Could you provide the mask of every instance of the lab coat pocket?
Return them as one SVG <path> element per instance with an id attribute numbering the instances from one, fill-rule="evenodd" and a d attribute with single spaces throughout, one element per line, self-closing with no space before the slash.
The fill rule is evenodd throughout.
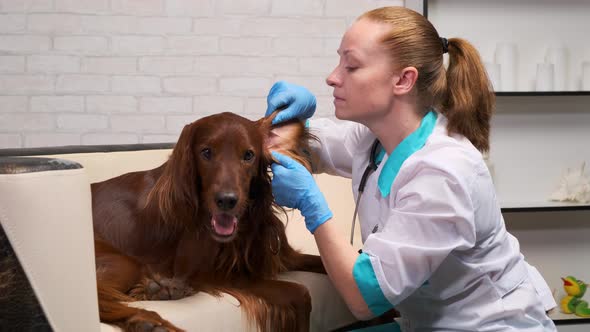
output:
<path id="1" fill-rule="evenodd" d="M 528 278 L 527 278 L 514 289 L 502 297 L 502 304 L 504 311 L 505 318 L 504 319 L 507 326 L 511 326 L 518 327 L 518 331 L 555 331 L 555 327 L 551 319 L 547 316 L 534 286 Z"/>
<path id="2" fill-rule="evenodd" d="M 455 326 L 456 330 L 467 331 L 482 331 L 480 332 L 495 331 L 494 327 L 502 324 L 504 310 L 502 304 L 501 297 L 493 282 L 487 275 L 482 275 L 477 281 L 466 286 L 460 295 L 451 297 L 442 303 L 440 308 L 437 308 L 440 315 L 437 319 L 442 323 L 441 326 Z"/>

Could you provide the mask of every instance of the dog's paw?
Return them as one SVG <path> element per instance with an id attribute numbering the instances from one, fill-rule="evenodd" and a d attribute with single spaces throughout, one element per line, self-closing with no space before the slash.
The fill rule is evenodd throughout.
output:
<path id="1" fill-rule="evenodd" d="M 129 324 L 128 323 L 127 331 L 132 332 L 168 332 L 173 331 L 166 327 L 159 325 L 157 325 L 151 322 L 147 321 L 136 321 Z"/>
<path id="2" fill-rule="evenodd" d="M 183 281 L 183 280 L 175 278 L 164 278 L 156 275 L 151 278 L 144 278 L 141 283 L 132 289 L 129 295 L 138 300 L 177 300 L 188 296 L 194 294 L 194 290 Z"/>
<path id="3" fill-rule="evenodd" d="M 128 319 L 125 324 L 122 328 L 127 332 L 184 332 L 184 330 L 180 329 L 169 322 L 161 318 L 157 313 L 150 311 L 143 310 L 137 314 Z"/>
<path id="4" fill-rule="evenodd" d="M 179 279 L 173 278 L 154 278 L 147 283 L 146 290 L 147 295 L 150 300 L 175 300 L 183 298 L 188 296 L 194 293 L 193 289 L 189 286 L 183 281 Z"/>

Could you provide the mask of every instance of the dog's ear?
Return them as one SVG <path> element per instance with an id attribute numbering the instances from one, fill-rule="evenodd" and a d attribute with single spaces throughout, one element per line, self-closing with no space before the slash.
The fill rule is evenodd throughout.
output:
<path id="1" fill-rule="evenodd" d="M 272 120 L 279 111 L 272 113 L 269 117 L 259 119 L 259 127 L 264 138 L 264 153 L 268 161 L 272 160 L 271 151 L 275 151 L 288 156 L 303 164 L 308 170 L 312 170 L 310 150 L 310 145 L 312 141 L 317 140 L 309 131 L 304 122 L 297 119 L 293 119 L 276 125 L 272 125 Z"/>
<path id="2" fill-rule="evenodd" d="M 197 189 L 199 178 L 198 171 L 192 145 L 197 128 L 197 123 L 194 122 L 184 127 L 177 142 L 174 147 L 170 156 L 164 167 L 163 172 L 156 182 L 149 195 L 147 203 L 158 209 L 164 221 L 171 223 L 184 220 L 191 220 L 195 217 L 198 206 L 198 193 Z"/>
<path id="3" fill-rule="evenodd" d="M 272 162 L 272 158 L 271 151 L 269 148 L 269 142 L 271 134 L 272 122 L 277 113 L 276 111 L 269 116 L 260 119 L 255 123 L 262 138 L 262 150 L 264 162 L 267 166 Z"/>

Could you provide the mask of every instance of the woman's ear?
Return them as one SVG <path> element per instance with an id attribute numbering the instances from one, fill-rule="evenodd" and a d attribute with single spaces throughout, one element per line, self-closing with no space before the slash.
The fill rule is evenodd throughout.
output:
<path id="1" fill-rule="evenodd" d="M 407 67 L 402 69 L 399 73 L 395 74 L 393 78 L 393 93 L 396 95 L 401 95 L 408 94 L 413 89 L 418 78 L 418 70 L 414 67 Z"/>

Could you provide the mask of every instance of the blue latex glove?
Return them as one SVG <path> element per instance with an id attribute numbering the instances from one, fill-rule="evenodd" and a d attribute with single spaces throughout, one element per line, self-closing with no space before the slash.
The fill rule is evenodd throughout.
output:
<path id="1" fill-rule="evenodd" d="M 286 107 L 285 109 L 278 113 L 272 122 L 273 125 L 295 118 L 303 120 L 309 118 L 314 114 L 316 106 L 316 97 L 308 90 L 304 87 L 293 84 L 283 81 L 279 81 L 273 85 L 267 97 L 267 108 L 265 116 L 269 116 L 273 112 L 282 107 Z"/>
<path id="2" fill-rule="evenodd" d="M 273 158 L 279 163 L 272 163 L 271 168 L 273 173 L 272 188 L 276 203 L 282 206 L 298 209 L 304 218 L 307 229 L 313 234 L 316 228 L 333 217 L 326 200 L 309 171 L 302 165 L 289 157 L 272 151 Z"/>

